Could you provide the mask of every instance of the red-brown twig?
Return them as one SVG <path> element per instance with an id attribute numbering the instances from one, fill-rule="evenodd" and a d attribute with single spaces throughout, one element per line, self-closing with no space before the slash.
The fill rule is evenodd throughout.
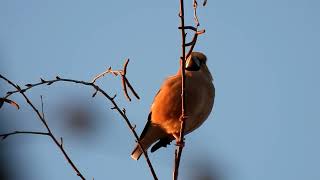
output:
<path id="1" fill-rule="evenodd" d="M 196 0 L 193 0 L 194 14 L 195 27 L 191 26 L 185 26 L 184 19 L 184 1 L 180 0 L 180 14 L 179 12 L 180 19 L 180 23 L 181 23 L 179 28 L 181 31 L 182 42 L 181 47 L 182 47 L 181 66 L 182 80 L 182 84 L 181 105 L 182 103 L 181 115 L 180 119 L 181 123 L 179 138 L 180 139 L 176 140 L 177 146 L 175 152 L 174 166 L 173 175 L 173 180 L 177 180 L 178 178 L 180 161 L 185 142 L 184 141 L 185 122 L 188 118 L 185 114 L 186 107 L 186 103 L 185 84 L 186 79 L 185 76 L 185 62 L 189 57 L 193 51 L 194 48 L 197 41 L 197 39 L 198 35 L 202 34 L 206 31 L 204 30 L 198 31 L 198 28 L 200 24 L 199 21 L 197 14 L 197 5 L 198 5 Z M 186 43 L 186 35 L 185 30 L 187 29 L 194 31 L 195 31 L 192 41 L 190 43 Z M 186 49 L 184 49 L 188 46 L 190 46 L 188 53 L 186 55 Z M 205 5 L 207 1 L 205 1 L 203 5 Z"/>
<path id="2" fill-rule="evenodd" d="M 28 103 L 34 110 L 38 115 L 38 116 L 43 123 L 44 123 L 46 127 L 48 127 L 46 122 L 42 116 L 41 116 L 39 111 L 35 108 L 28 98 L 26 97 L 24 93 L 34 87 L 47 84 L 48 85 L 50 85 L 57 82 L 66 82 L 85 85 L 86 86 L 90 86 L 95 89 L 95 93 L 94 93 L 93 97 L 99 92 L 111 102 L 113 106 L 111 109 L 116 110 L 121 116 L 125 121 L 130 130 L 133 134 L 139 146 L 141 147 L 141 144 L 139 140 L 139 137 L 135 130 L 135 126 L 132 125 L 127 116 L 125 112 L 125 110 L 121 110 L 119 106 L 117 104 L 114 99 L 115 99 L 116 95 L 112 97 L 109 95 L 97 85 L 93 82 L 89 82 L 70 79 L 61 78 L 57 75 L 56 79 L 51 80 L 47 80 L 41 79 L 41 82 L 33 84 L 26 84 L 27 88 L 22 89 L 17 85 L 14 84 L 6 78 L 1 75 L 0 76 L 0 77 L 16 88 L 17 90 L 13 91 L 9 91 L 6 96 L 9 96 L 16 93 L 20 93 L 24 96 Z M 158 179 L 155 172 L 150 160 L 146 151 L 143 151 L 148 166 L 154 179 L 156 180 Z M 49 135 L 59 147 L 60 149 L 66 157 L 68 157 L 65 152 L 62 145 L 62 140 L 60 144 L 57 139 L 52 135 L 53 136 Z M 74 165 L 70 159 L 71 158 L 67 158 L 68 162 L 72 165 L 73 164 Z M 50 132 L 47 133 L 51 133 L 50 129 L 48 128 L 46 129 Z M 71 166 L 74 167 L 76 166 Z"/>
<path id="3" fill-rule="evenodd" d="M 140 99 L 139 95 L 137 93 L 131 85 L 129 81 L 126 77 L 127 70 L 127 66 L 129 62 L 129 60 L 128 58 L 125 62 L 122 70 L 112 70 L 112 68 L 110 67 L 105 71 L 97 75 L 92 81 L 92 83 L 94 83 L 100 78 L 106 75 L 106 74 L 110 74 L 110 73 L 116 76 L 121 75 L 122 85 L 125 96 L 129 102 L 131 99 L 129 95 L 128 96 L 127 87 L 128 87 L 137 99 Z"/>
<path id="4" fill-rule="evenodd" d="M 186 105 L 185 98 L 185 62 L 186 58 L 185 49 L 186 45 L 185 38 L 186 32 L 185 34 L 184 15 L 184 1 L 180 0 L 180 13 L 179 13 L 181 25 L 181 32 L 182 42 L 181 46 L 182 50 L 181 63 L 182 83 L 182 87 L 181 102 L 182 105 L 180 121 L 181 121 L 181 125 L 179 138 L 180 139 L 176 140 L 177 146 L 177 147 L 175 151 L 174 165 L 173 176 L 173 180 L 177 180 L 178 178 L 178 174 L 180 162 L 181 157 L 184 144 L 184 133 L 186 117 L 185 114 Z"/>

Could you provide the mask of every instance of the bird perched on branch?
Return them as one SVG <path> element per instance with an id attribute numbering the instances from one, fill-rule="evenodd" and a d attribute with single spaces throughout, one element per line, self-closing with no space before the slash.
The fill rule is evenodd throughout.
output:
<path id="1" fill-rule="evenodd" d="M 181 103 L 182 81 L 182 77 L 181 69 L 179 69 L 176 75 L 168 77 L 164 82 L 154 99 L 148 119 L 144 129 L 140 136 L 140 143 L 145 151 L 153 144 L 157 142 L 151 149 L 151 153 L 162 147 L 166 147 L 174 139 L 178 140 L 179 138 L 181 123 L 180 119 L 182 110 Z M 206 64 L 207 58 L 202 52 L 192 52 L 185 64 L 185 79 L 186 109 L 185 113 L 186 117 L 184 134 L 188 134 L 200 126 L 208 117 L 213 107 L 215 94 L 215 90 L 212 76 Z M 131 155 L 133 159 L 138 160 L 143 152 L 137 143 Z"/>

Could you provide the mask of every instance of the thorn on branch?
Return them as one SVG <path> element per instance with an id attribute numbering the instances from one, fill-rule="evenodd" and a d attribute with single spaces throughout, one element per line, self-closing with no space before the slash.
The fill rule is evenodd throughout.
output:
<path id="1" fill-rule="evenodd" d="M 116 98 L 117 94 L 114 94 L 113 98 L 112 96 L 111 99 L 114 100 Z"/>
<path id="2" fill-rule="evenodd" d="M 30 88 L 34 85 L 30 84 L 26 84 L 25 86 L 29 88 Z"/>
<path id="3" fill-rule="evenodd" d="M 44 79 L 40 78 L 41 82 L 42 83 L 46 83 L 46 81 Z"/>
<path id="4" fill-rule="evenodd" d="M 56 79 L 58 80 L 62 79 L 58 76 L 56 76 Z"/>
<path id="5" fill-rule="evenodd" d="M 204 0 L 203 2 L 203 6 L 206 6 L 207 2 L 207 0 Z"/>
<path id="6" fill-rule="evenodd" d="M 125 115 L 126 114 L 126 110 L 127 109 L 123 108 L 122 111 Z"/>
<path id="7" fill-rule="evenodd" d="M 54 81 L 51 81 L 46 84 L 49 85 L 50 85 L 54 83 Z"/>
<path id="8" fill-rule="evenodd" d="M 64 138 L 60 137 L 60 146 L 63 147 L 63 139 Z"/>
<path id="9" fill-rule="evenodd" d="M 94 90 L 96 91 L 92 94 L 92 98 L 95 97 L 98 91 L 99 90 Z"/>
<path id="10" fill-rule="evenodd" d="M 113 110 L 117 109 L 115 106 L 110 109 Z"/>

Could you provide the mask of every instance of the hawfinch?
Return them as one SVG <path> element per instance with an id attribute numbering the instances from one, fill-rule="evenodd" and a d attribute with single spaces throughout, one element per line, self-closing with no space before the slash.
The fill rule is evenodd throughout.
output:
<path id="1" fill-rule="evenodd" d="M 168 77 L 164 82 L 154 99 L 148 118 L 146 125 L 140 136 L 140 142 L 145 152 L 153 144 L 157 142 L 151 149 L 151 153 L 162 147 L 166 147 L 173 140 L 178 139 L 181 125 L 180 119 L 181 113 L 181 89 L 182 83 L 180 67 L 176 75 Z M 185 113 L 187 117 L 185 124 L 185 130 L 184 134 L 188 134 L 200 126 L 208 117 L 213 107 L 215 94 L 215 90 L 211 73 L 210 73 L 206 64 L 207 58 L 203 53 L 197 52 L 193 52 L 186 61 L 185 70 L 185 77 L 186 109 Z M 137 143 L 131 155 L 134 160 L 138 160 L 142 153 L 142 151 Z"/>

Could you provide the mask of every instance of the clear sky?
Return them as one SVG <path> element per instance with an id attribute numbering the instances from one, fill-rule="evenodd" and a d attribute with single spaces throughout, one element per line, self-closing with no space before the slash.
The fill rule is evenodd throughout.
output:
<path id="1" fill-rule="evenodd" d="M 222 179 L 239 180 L 320 180 L 320 141 L 320 116 L 319 112 L 320 72 L 320 1 L 314 0 L 232 0 L 226 1 L 208 0 L 207 7 L 198 9 L 201 27 L 206 29 L 206 33 L 199 38 L 196 50 L 204 52 L 208 58 L 208 65 L 213 75 L 216 88 L 216 98 L 214 111 L 201 128 L 186 137 L 186 147 L 183 154 L 181 173 L 181 179 L 192 179 L 192 173 L 202 173 L 203 168 L 217 173 Z M 119 78 L 107 77 L 98 82 L 111 94 L 118 93 L 117 100 L 119 104 L 127 109 L 127 115 L 136 126 L 138 133 L 142 131 L 154 96 L 165 77 L 175 73 L 179 67 L 180 41 L 178 10 L 178 0 L 148 1 L 110 1 L 58 0 L 54 1 L 42 0 L 0 0 L 0 49 L 1 73 L 21 85 L 39 81 L 39 77 L 51 79 L 57 76 L 88 81 L 111 65 L 115 69 L 121 69 L 125 58 L 130 58 L 128 77 L 140 95 L 142 100 L 134 100 L 130 104 L 124 100 Z M 91 98 L 92 89 L 85 87 L 61 83 L 34 89 L 29 95 L 40 107 L 40 94 L 44 96 L 45 109 L 47 120 L 57 137 L 64 136 L 64 146 L 79 168 L 88 179 L 152 179 L 144 160 L 134 161 L 129 156 L 134 145 L 134 139 L 118 114 L 110 110 L 111 104 L 101 97 Z M 0 142 L 4 155 L 9 157 L 9 164 L 22 169 L 14 179 L 54 180 L 59 179 L 78 179 L 59 151 L 48 138 L 36 136 L 16 136 Z M 29 107 L 25 105 L 19 96 L 14 97 L 23 107 L 18 111 L 6 105 L 0 112 L 2 124 L 0 133 L 16 130 L 43 130 L 41 124 Z M 173 165 L 173 157 L 174 145 L 149 155 L 160 179 L 170 179 Z M 78 127 L 77 131 L 66 127 L 71 124 L 65 116 L 68 111 L 87 111 L 89 122 L 85 121 L 90 128 Z M 192 24 L 192 0 L 186 0 L 187 24 Z M 1 84 L 1 93 L 10 90 L 8 86 Z"/>

